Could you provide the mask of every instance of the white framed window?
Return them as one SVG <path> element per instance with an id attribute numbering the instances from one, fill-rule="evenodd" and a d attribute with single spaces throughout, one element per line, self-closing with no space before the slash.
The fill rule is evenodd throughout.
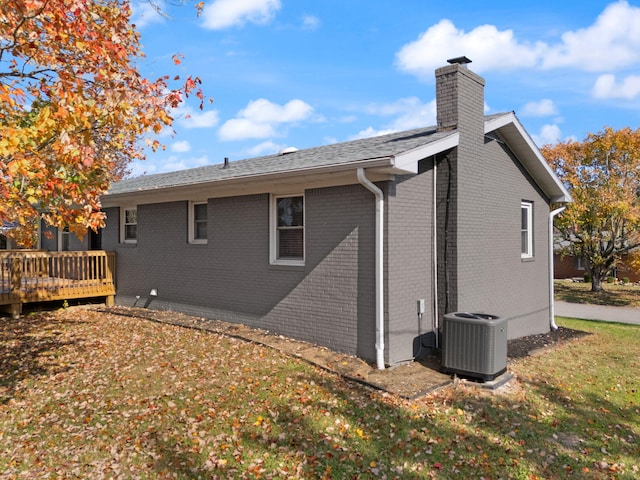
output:
<path id="1" fill-rule="evenodd" d="M 65 227 L 63 228 L 58 228 L 58 251 L 70 251 L 70 234 L 69 227 Z"/>
<path id="2" fill-rule="evenodd" d="M 200 244 L 206 244 L 208 241 L 208 205 L 206 201 L 204 202 L 189 202 L 189 243 Z"/>
<path id="3" fill-rule="evenodd" d="M 295 265 L 304 265 L 305 250 L 304 233 L 304 195 L 286 195 L 278 196 L 272 195 L 270 205 L 270 260 L 272 264 Z"/>
<path id="4" fill-rule="evenodd" d="M 123 207 L 121 210 L 121 243 L 137 243 L 137 207 Z"/>
<path id="5" fill-rule="evenodd" d="M 521 203 L 521 258 L 533 258 L 533 202 L 523 201 Z"/>

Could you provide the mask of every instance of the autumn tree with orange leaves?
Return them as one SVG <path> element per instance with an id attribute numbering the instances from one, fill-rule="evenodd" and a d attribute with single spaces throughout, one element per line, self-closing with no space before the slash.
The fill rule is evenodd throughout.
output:
<path id="1" fill-rule="evenodd" d="M 543 147 L 542 152 L 571 193 L 574 201 L 568 205 L 566 211 L 555 219 L 555 226 L 567 243 L 567 253 L 584 259 L 586 269 L 592 280 L 592 291 L 602 291 L 602 282 L 618 264 L 622 256 L 628 254 L 640 246 L 640 131 L 627 128 L 616 130 L 605 128 L 602 132 L 590 134 L 581 142 L 569 141 Z"/>
<path id="2" fill-rule="evenodd" d="M 144 157 L 144 146 L 139 140 L 148 132 L 158 132 L 172 124 L 171 109 L 176 107 L 189 95 L 196 96 L 203 103 L 198 78 L 190 77 L 185 79 L 164 77 L 152 80 L 142 77 L 136 63 L 143 58 L 139 34 L 131 23 L 131 10 L 128 0 L 10 0 L 0 2 L 0 222 L 17 222 L 18 226 L 11 234 L 28 247 L 40 217 L 53 226 L 66 227 L 78 234 L 103 226 L 104 214 L 100 210 L 100 195 L 126 172 L 128 162 Z M 158 149 L 159 143 L 150 142 L 151 148 Z"/>

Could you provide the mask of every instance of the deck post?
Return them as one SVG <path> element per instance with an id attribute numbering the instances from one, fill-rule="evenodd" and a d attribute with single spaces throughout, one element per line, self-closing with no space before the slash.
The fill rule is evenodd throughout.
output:
<path id="1" fill-rule="evenodd" d="M 20 297 L 22 284 L 22 258 L 19 256 L 15 256 L 11 258 L 11 286 L 10 288 L 12 296 Z"/>
<path id="2" fill-rule="evenodd" d="M 17 303 L 13 304 L 8 305 L 8 313 L 10 314 L 10 318 L 13 320 L 17 320 L 22 312 L 22 303 Z"/>
<path id="3" fill-rule="evenodd" d="M 111 295 L 105 297 L 105 306 L 108 307 L 113 307 L 115 304 L 115 296 Z"/>
<path id="4" fill-rule="evenodd" d="M 15 302 L 17 299 L 17 303 L 11 303 L 9 306 L 9 312 L 12 319 L 18 319 L 22 310 L 22 301 L 21 297 L 22 291 L 22 259 L 19 255 L 11 258 L 11 280 L 10 293 L 11 297 Z"/>

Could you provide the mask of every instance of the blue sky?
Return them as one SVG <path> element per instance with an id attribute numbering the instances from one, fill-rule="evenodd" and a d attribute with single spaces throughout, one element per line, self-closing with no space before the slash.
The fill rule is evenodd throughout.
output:
<path id="1" fill-rule="evenodd" d="M 605 127 L 640 127 L 640 1 L 494 1 L 490 3 L 467 0 L 450 2 L 417 0 L 208 0 L 199 19 L 192 5 L 175 6 L 172 2 L 161 3 L 167 15 L 161 17 L 145 3 L 133 1 L 134 21 L 139 28 L 146 57 L 138 66 L 143 74 L 153 78 L 164 74 L 201 77 L 205 94 L 215 100 L 201 112 L 193 98 L 175 113 L 175 133 L 163 132 L 160 139 L 166 150 L 148 154 L 147 161 L 132 164 L 132 175 L 158 173 L 235 160 L 273 154 L 286 147 L 305 148 L 435 124 L 434 71 L 449 58 L 465 55 L 473 61 L 469 67 L 486 79 L 485 95 L 486 113 L 514 111 L 538 145 L 582 138 Z M 181 65 L 174 66 L 170 57 L 178 52 L 184 56 Z"/>

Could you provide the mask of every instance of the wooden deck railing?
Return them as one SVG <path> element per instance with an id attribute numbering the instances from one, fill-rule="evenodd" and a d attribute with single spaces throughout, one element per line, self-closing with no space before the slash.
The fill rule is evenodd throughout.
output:
<path id="1" fill-rule="evenodd" d="M 0 253 L 0 305 L 9 305 L 12 316 L 19 315 L 23 303 L 106 296 L 108 303 L 112 303 L 115 292 L 115 253 L 102 251 L 61 252 L 28 251 L 14 250 Z"/>

